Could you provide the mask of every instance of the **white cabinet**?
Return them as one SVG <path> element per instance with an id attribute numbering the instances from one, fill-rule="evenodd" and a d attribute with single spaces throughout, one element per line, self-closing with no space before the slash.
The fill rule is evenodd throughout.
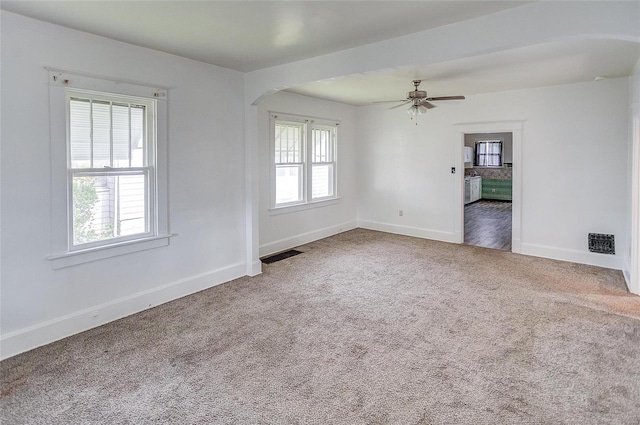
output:
<path id="1" fill-rule="evenodd" d="M 481 188 L 482 182 L 482 177 L 478 176 L 476 177 L 472 177 L 471 180 L 471 202 L 473 202 L 481 199 L 482 187 Z"/>
<path id="2" fill-rule="evenodd" d="M 464 149 L 464 162 L 467 163 L 473 163 L 474 161 L 474 151 L 473 147 L 465 146 Z"/>
<path id="3" fill-rule="evenodd" d="M 464 182 L 464 194 L 465 198 L 464 199 L 464 203 L 465 205 L 471 202 L 471 184 L 470 177 L 465 177 Z"/>
<path id="4" fill-rule="evenodd" d="M 469 177 L 465 177 L 465 204 L 471 203 L 481 199 L 482 189 L 482 176 L 476 176 L 472 177 L 468 176 Z"/>

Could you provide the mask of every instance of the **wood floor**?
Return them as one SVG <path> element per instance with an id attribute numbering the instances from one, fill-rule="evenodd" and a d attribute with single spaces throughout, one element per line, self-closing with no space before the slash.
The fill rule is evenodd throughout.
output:
<path id="1" fill-rule="evenodd" d="M 464 206 L 464 243 L 466 244 L 502 250 L 511 251 L 512 227 L 512 203 L 503 201 L 481 200 Z"/>

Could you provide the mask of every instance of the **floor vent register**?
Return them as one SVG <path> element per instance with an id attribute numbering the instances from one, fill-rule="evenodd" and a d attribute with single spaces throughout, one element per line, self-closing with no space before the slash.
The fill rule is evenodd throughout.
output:
<path id="1" fill-rule="evenodd" d="M 301 251 L 293 250 L 289 250 L 267 257 L 261 259 L 262 263 L 269 264 L 291 257 L 295 256 L 302 253 Z"/>

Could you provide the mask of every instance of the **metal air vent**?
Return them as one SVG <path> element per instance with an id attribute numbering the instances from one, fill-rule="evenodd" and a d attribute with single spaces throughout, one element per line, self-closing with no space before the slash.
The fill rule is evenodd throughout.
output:
<path id="1" fill-rule="evenodd" d="M 588 247 L 590 252 L 608 254 L 615 254 L 615 242 L 614 235 L 608 234 L 589 233 L 588 238 Z"/>

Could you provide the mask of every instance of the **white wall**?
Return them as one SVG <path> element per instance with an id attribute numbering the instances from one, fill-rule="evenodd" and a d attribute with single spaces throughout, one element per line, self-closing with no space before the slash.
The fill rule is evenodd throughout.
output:
<path id="1" fill-rule="evenodd" d="M 470 96 L 463 102 L 442 104 L 419 117 L 417 127 L 402 110 L 391 110 L 378 106 L 359 108 L 359 197 L 358 220 L 361 226 L 455 242 L 457 209 L 461 208 L 460 181 L 449 169 L 458 165 L 461 151 L 459 134 L 454 131 L 454 124 L 506 121 L 523 121 L 522 160 L 522 208 L 521 253 L 585 263 L 620 269 L 629 243 L 625 223 L 627 215 L 628 79 L 618 79 L 535 89 Z M 616 256 L 589 253 L 587 247 L 588 232 L 611 233 L 616 236 Z M 403 210 L 404 216 L 400 217 L 397 210 Z"/>
<path id="2" fill-rule="evenodd" d="M 1 313 L 2 357 L 8 356 L 171 299 L 245 274 L 244 182 L 245 177 L 243 117 L 243 74 L 102 38 L 2 12 L 1 30 L 2 188 Z M 47 256 L 51 254 L 50 167 L 48 76 L 45 66 L 117 80 L 124 80 L 169 88 L 168 103 L 170 231 L 176 234 L 169 246 L 52 271 Z"/>
<path id="3" fill-rule="evenodd" d="M 630 79 L 629 94 L 629 128 L 629 132 L 628 190 L 627 195 L 629 215 L 627 219 L 627 233 L 630 237 L 630 245 L 623 266 L 623 271 L 631 292 L 640 295 L 640 59 L 635 65 Z"/>
<path id="4" fill-rule="evenodd" d="M 259 214 L 260 236 L 260 255 L 262 256 L 294 247 L 298 245 L 356 227 L 356 154 L 355 150 L 356 130 L 355 126 L 356 108 L 348 105 L 316 99 L 285 92 L 279 92 L 268 97 L 258 106 L 259 159 L 259 186 L 260 200 Z M 338 202 L 316 208 L 276 215 L 270 214 L 270 166 L 269 111 L 318 118 L 330 119 L 339 122 L 337 148 Z"/>

